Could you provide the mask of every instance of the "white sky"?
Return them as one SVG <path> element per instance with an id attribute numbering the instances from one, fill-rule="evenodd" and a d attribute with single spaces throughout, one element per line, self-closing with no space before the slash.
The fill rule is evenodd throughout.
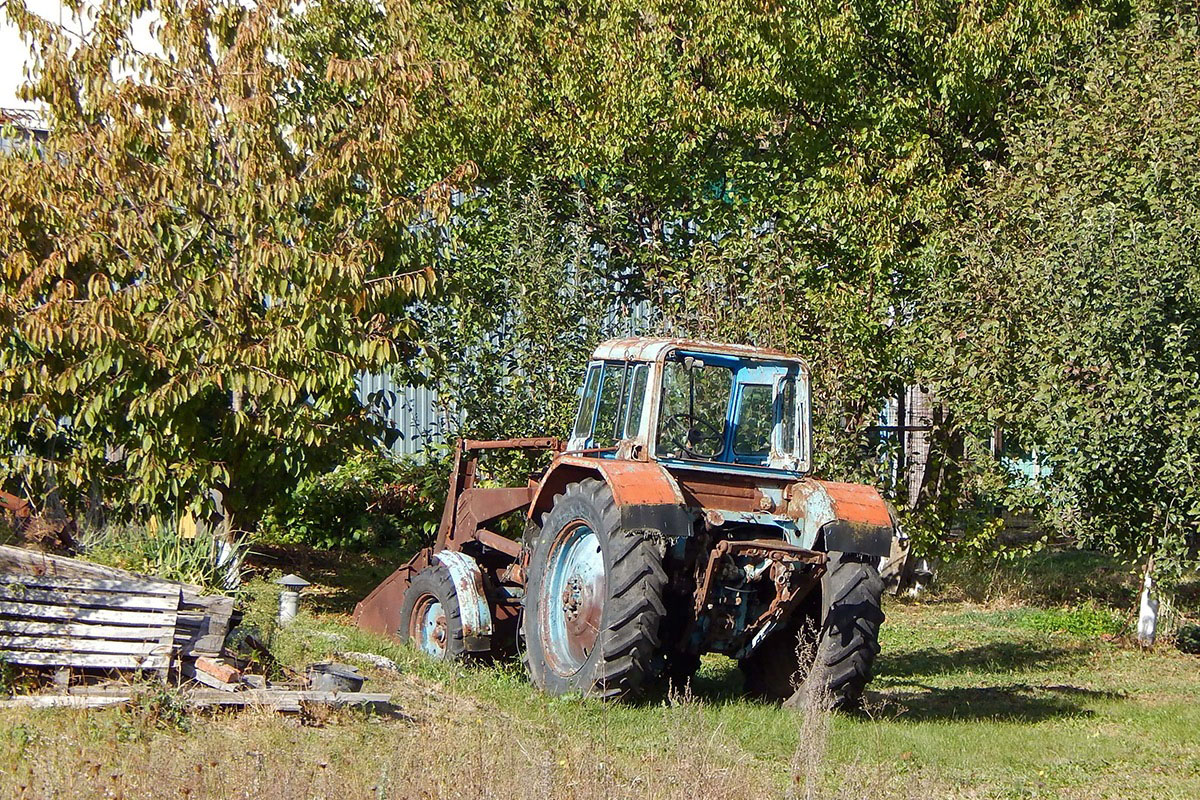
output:
<path id="1" fill-rule="evenodd" d="M 6 11 L 0 8 L 0 108 L 31 108 L 30 104 L 20 100 L 16 96 L 17 89 L 23 81 L 23 67 L 29 53 L 27 45 L 22 40 L 16 28 L 8 20 Z M 72 24 L 70 12 L 62 9 L 62 3 L 48 0 L 26 0 L 27 7 L 46 18 L 55 21 L 61 20 L 64 25 Z"/>
<path id="2" fill-rule="evenodd" d="M 22 40 L 17 29 L 8 21 L 7 12 L 4 8 L 5 0 L 0 0 L 0 108 L 19 108 L 32 109 L 32 105 L 17 98 L 17 89 L 24 82 L 23 68 L 29 55 L 28 45 Z M 82 31 L 83 24 L 56 0 L 25 0 L 27 7 L 32 11 L 71 30 Z M 148 32 L 144 28 L 146 18 L 144 17 L 135 25 L 134 43 L 143 42 L 143 50 L 153 49 L 146 45 L 149 39 Z"/>

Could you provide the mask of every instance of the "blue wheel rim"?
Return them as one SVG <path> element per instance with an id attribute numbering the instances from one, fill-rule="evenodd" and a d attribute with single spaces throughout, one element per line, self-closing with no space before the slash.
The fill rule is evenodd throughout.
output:
<path id="1" fill-rule="evenodd" d="M 570 677 L 579 671 L 596 645 L 601 627 L 607 587 L 603 554 L 599 538 L 585 522 L 577 519 L 562 530 L 550 550 L 541 592 L 539 622 L 548 667 L 562 677 Z"/>
<path id="2" fill-rule="evenodd" d="M 412 615 L 410 637 L 420 650 L 438 659 L 444 659 L 446 652 L 446 644 L 448 634 L 445 613 L 442 605 L 433 595 L 423 595 L 416 603 Z"/>

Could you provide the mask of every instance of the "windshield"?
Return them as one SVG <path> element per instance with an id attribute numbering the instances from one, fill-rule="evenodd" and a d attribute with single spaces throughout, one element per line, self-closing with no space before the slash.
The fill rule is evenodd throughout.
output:
<path id="1" fill-rule="evenodd" d="M 663 383 L 663 396 L 659 427 L 659 445 L 668 457 L 685 457 L 711 459 L 718 457 L 724 449 L 725 426 L 733 379 L 733 371 L 725 366 L 709 365 L 689 357 L 687 362 L 671 361 L 665 364 Z"/>
<path id="2" fill-rule="evenodd" d="M 658 425 L 657 452 L 662 457 L 793 468 L 800 456 L 796 383 L 796 369 L 791 365 L 735 359 L 727 357 L 695 355 L 666 361 L 664 365 L 662 396 Z"/>

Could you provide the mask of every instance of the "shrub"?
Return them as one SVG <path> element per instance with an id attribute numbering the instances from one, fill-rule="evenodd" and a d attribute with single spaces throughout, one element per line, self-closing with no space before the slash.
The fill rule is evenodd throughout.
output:
<path id="1" fill-rule="evenodd" d="M 446 470 L 437 457 L 400 460 L 378 451 L 355 454 L 329 473 L 303 480 L 265 515 L 259 533 L 267 541 L 308 545 L 328 549 L 362 549 L 381 544 L 414 544 L 436 531 L 445 495 Z"/>
<path id="2" fill-rule="evenodd" d="M 224 591 L 228 584 L 228 572 L 223 563 L 220 543 L 212 536 L 204 533 L 188 536 L 180 534 L 175 524 L 112 524 L 82 532 L 80 539 L 81 548 L 88 560 L 139 573 L 196 585 L 215 591 Z M 241 540 L 234 542 L 234 562 L 243 564 L 246 546 Z"/>
<path id="3" fill-rule="evenodd" d="M 1194 624 L 1188 624 L 1181 627 L 1176 635 L 1176 646 L 1181 651 L 1189 654 L 1200 655 L 1200 625 Z"/>

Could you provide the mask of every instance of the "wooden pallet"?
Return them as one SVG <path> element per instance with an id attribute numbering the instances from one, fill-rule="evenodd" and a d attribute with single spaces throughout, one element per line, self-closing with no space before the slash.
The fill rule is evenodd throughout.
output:
<path id="1" fill-rule="evenodd" d="M 8 546 L 0 546 L 0 576 L 10 576 L 31 585 L 28 580 L 35 578 L 71 579 L 116 582 L 121 585 L 135 584 L 155 587 L 155 592 L 178 597 L 172 647 L 181 659 L 189 659 L 200 656 L 216 657 L 220 654 L 228 631 L 240 621 L 240 614 L 235 607 L 233 598 L 220 595 L 206 595 L 201 587 L 133 573 L 81 560 Z M 96 633 L 96 638 L 130 639 L 129 626 L 138 624 L 137 619 L 126 615 L 111 630 L 85 629 L 78 625 L 98 625 L 105 614 L 79 612 L 85 619 L 59 616 L 46 620 L 46 624 L 68 626 L 56 631 L 36 628 L 37 635 L 87 636 L 88 631 Z M 120 606 L 103 606 L 103 610 L 120 610 Z M 124 608 L 129 609 L 137 608 L 137 601 L 128 601 L 135 604 Z M 160 610 L 140 608 L 143 612 Z M 9 632 L 0 627 L 0 634 Z"/>
<path id="2" fill-rule="evenodd" d="M 172 665 L 181 595 L 178 585 L 139 579 L 70 577 L 17 573 L 0 574 L 0 660 L 13 664 L 86 668 L 110 668 L 165 671 Z"/>
<path id="3" fill-rule="evenodd" d="M 298 713 L 307 705 L 324 705 L 334 707 L 353 707 L 379 711 L 391 710 L 390 695 L 386 693 L 338 692 L 268 689 L 233 693 L 205 689 L 185 692 L 180 697 L 189 708 L 202 709 L 263 709 L 286 713 Z M 67 707 L 80 708 L 102 708 L 122 705 L 132 700 L 134 695 L 127 691 L 102 692 L 85 694 L 73 692 L 69 694 L 20 696 L 7 700 L 0 700 L 0 708 L 32 707 L 37 708 Z"/>

